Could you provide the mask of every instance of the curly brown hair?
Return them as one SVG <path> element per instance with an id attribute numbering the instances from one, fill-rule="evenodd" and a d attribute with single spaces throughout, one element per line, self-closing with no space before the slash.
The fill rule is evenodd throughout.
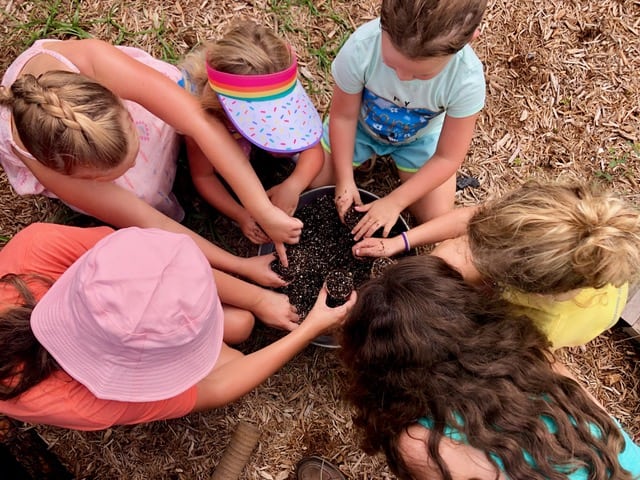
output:
<path id="1" fill-rule="evenodd" d="M 348 373 L 346 397 L 355 408 L 354 422 L 363 432 L 362 447 L 369 453 L 384 451 L 392 469 L 401 479 L 412 477 L 398 450 L 398 439 L 409 426 L 424 417 L 434 422 L 425 449 L 445 479 L 452 479 L 448 468 L 438 453 L 447 426 L 458 429 L 472 447 L 494 454 L 502 460 L 506 475 L 513 479 L 567 479 L 567 472 L 561 473 L 553 466 L 586 467 L 591 471 L 590 479 L 632 479 L 620 465 L 617 456 L 623 447 L 623 439 L 613 420 L 593 402 L 576 382 L 553 371 L 548 340 L 527 318 L 509 318 L 505 303 L 498 299 L 490 299 L 464 282 L 461 275 L 440 258 L 432 256 L 418 256 L 401 260 L 386 269 L 383 275 L 365 283 L 343 328 L 340 357 Z M 550 435 L 543 416 L 557 425 L 557 435 Z M 527 463 L 522 451 L 530 452 L 534 463 Z M 598 428 L 602 435 L 594 435 L 589 426 Z"/>

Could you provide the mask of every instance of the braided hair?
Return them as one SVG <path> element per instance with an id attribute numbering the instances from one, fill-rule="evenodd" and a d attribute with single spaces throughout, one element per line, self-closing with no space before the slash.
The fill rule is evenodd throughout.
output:
<path id="1" fill-rule="evenodd" d="M 13 83 L 10 88 L 0 87 L 0 104 L 9 106 L 17 132 L 26 149 L 41 163 L 57 172 L 69 175 L 78 167 L 94 169 L 98 172 L 115 168 L 126 158 L 128 149 L 128 136 L 123 125 L 123 120 L 126 110 L 119 98 L 112 92 L 100 84 L 80 74 L 66 71 L 50 71 L 37 76 L 25 73 Z"/>

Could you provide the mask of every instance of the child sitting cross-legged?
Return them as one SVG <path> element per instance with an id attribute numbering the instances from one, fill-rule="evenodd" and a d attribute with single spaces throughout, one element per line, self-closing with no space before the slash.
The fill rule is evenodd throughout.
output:
<path id="1" fill-rule="evenodd" d="M 291 46 L 269 29 L 249 20 L 234 24 L 219 40 L 207 43 L 186 57 L 181 64 L 184 88 L 198 97 L 205 111 L 225 124 L 248 158 L 252 149 L 261 149 L 273 156 L 287 156 L 295 160 L 295 167 L 288 177 L 267 191 L 272 203 L 291 216 L 295 212 L 300 194 L 309 186 L 322 167 L 324 154 L 319 143 L 322 130 L 321 120 L 314 106 L 297 77 L 298 71 L 296 54 Z M 255 243 L 264 243 L 269 240 L 250 212 L 229 193 L 218 176 L 219 172 L 215 164 L 209 161 L 198 144 L 192 141 L 186 141 L 192 178 L 199 193 L 213 206 L 238 224 L 247 238 Z"/>
<path id="2" fill-rule="evenodd" d="M 196 143 L 229 183 L 257 223 L 275 244 L 277 250 L 284 253 L 284 243 L 297 243 L 301 234 L 302 222 L 288 215 L 272 204 L 249 163 L 223 124 L 215 118 L 204 113 L 197 100 L 178 85 L 181 75 L 179 69 L 136 48 L 111 45 L 96 39 L 64 40 L 45 39 L 37 41 L 15 59 L 3 76 L 0 88 L 0 162 L 14 190 L 21 195 L 41 194 L 59 199 L 72 208 L 119 228 L 132 226 L 160 228 L 189 235 L 204 252 L 212 266 L 268 286 L 281 286 L 285 283 L 269 268 L 269 257 L 242 258 L 231 254 L 179 223 L 185 213 L 172 193 L 181 138 Z"/>
<path id="3" fill-rule="evenodd" d="M 454 204 L 456 172 L 466 156 L 472 139 L 476 121 L 485 101 L 485 82 L 482 65 L 469 43 L 476 38 L 487 0 L 382 0 L 380 17 L 360 26 L 344 44 L 332 64 L 332 75 L 335 82 L 328 121 L 325 125 L 322 142 L 327 154 L 323 169 L 314 182 L 314 186 L 336 184 L 335 201 L 341 219 L 351 206 L 364 214 L 352 231 L 356 240 L 370 236 L 381 227 L 387 237 L 402 211 L 408 208 L 421 223 L 453 209 Z M 375 155 L 390 155 L 396 166 L 402 184 L 379 200 L 363 205 L 354 178 L 354 170 Z"/>
<path id="4" fill-rule="evenodd" d="M 321 291 L 316 305 L 301 324 L 280 339 L 246 356 L 227 345 L 246 339 L 253 324 L 248 314 L 271 310 L 269 314 L 287 316 L 287 298 L 212 269 L 202 252 L 188 235 L 156 229 L 126 228 L 114 232 L 107 227 L 85 229 L 60 225 L 35 223 L 20 231 L 0 252 L 0 413 L 26 422 L 46 424 L 81 430 L 100 430 L 116 425 L 126 425 L 180 417 L 192 412 L 216 408 L 238 399 L 268 378 L 324 331 L 338 325 L 354 301 L 355 293 L 347 304 L 331 309 L 325 305 L 326 290 Z"/>

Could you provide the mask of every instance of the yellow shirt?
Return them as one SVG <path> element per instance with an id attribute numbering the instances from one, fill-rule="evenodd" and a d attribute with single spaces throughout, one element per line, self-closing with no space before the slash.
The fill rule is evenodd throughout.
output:
<path id="1" fill-rule="evenodd" d="M 618 288 L 610 284 L 600 289 L 588 288 L 583 289 L 573 298 L 561 301 L 555 300 L 548 296 L 537 294 L 529 294 L 513 290 L 506 290 L 502 296 L 513 305 L 516 313 L 529 316 L 547 336 L 551 342 L 554 349 L 567 346 L 575 346 L 585 344 L 613 326 L 618 320 L 627 301 L 628 291 L 628 283 Z"/>

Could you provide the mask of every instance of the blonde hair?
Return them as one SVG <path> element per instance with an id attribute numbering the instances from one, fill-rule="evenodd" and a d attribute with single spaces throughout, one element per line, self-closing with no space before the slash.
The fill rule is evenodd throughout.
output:
<path id="1" fill-rule="evenodd" d="M 206 66 L 207 62 L 212 68 L 223 72 L 242 75 L 254 75 L 274 73 L 285 69 L 291 65 L 292 59 L 292 54 L 287 43 L 270 30 L 251 21 L 242 21 L 233 25 L 219 40 L 206 43 L 185 57 L 179 66 L 188 74 L 191 82 L 199 96 L 203 108 L 223 121 L 226 117 L 214 91 L 209 87 Z"/>
<path id="2" fill-rule="evenodd" d="M 9 88 L 0 87 L 0 104 L 9 106 L 19 136 L 26 149 L 41 163 L 57 172 L 69 175 L 78 167 L 87 167 L 102 171 L 116 167 L 125 159 L 128 151 L 128 138 L 123 126 L 124 105 L 115 94 L 100 84 L 78 73 L 62 71 L 49 71 L 37 77 L 30 74 L 21 75 Z"/>
<path id="3" fill-rule="evenodd" d="M 443 56 L 454 54 L 460 50 L 472 40 L 475 31 L 480 23 L 488 0 L 383 0 L 380 18 L 382 30 L 387 32 L 393 45 L 404 55 L 410 59 L 416 59 Z"/>
<path id="4" fill-rule="evenodd" d="M 468 227 L 469 245 L 474 264 L 480 274 L 499 283 L 525 292 L 545 294 L 562 293 L 575 289 L 589 287 L 600 288 L 608 284 L 619 286 L 635 278 L 640 268 L 640 212 L 612 194 L 598 191 L 583 184 L 544 184 L 530 182 L 497 200 L 489 202 L 480 208 L 471 220 Z"/>

